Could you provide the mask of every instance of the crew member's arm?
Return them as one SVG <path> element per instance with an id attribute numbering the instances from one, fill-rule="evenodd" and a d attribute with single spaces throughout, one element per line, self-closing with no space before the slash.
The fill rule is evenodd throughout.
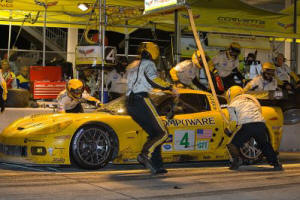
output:
<path id="1" fill-rule="evenodd" d="M 100 101 L 96 98 L 91 96 L 85 91 L 84 91 L 82 95 L 82 98 L 86 101 L 83 103 L 89 103 L 87 104 L 93 105 L 97 107 L 101 107 L 102 105 Z"/>
<path id="2" fill-rule="evenodd" d="M 256 82 L 256 78 L 252 79 L 250 82 L 249 81 L 243 89 L 244 89 L 244 92 L 249 92 L 247 91 L 255 90 L 258 86 Z"/>
<path id="3" fill-rule="evenodd" d="M 217 63 L 216 62 L 216 58 L 214 58 L 208 62 L 208 64 L 210 72 L 214 73 L 212 74 L 217 74 L 218 72 L 218 71 L 215 67 L 215 66 Z"/>
<path id="4" fill-rule="evenodd" d="M 64 97 L 67 97 L 64 95 L 68 95 L 66 93 L 62 93 L 58 95 L 60 96 L 57 97 L 58 106 L 57 110 L 58 109 L 57 111 L 60 113 L 65 113 L 65 108 L 66 100 L 68 100 Z"/>
<path id="5" fill-rule="evenodd" d="M 157 76 L 157 72 L 154 63 L 150 63 L 152 64 L 148 64 L 144 73 L 146 79 L 153 88 L 157 88 L 163 90 L 170 90 L 172 89 L 172 85 L 169 83 L 163 80 Z"/>
<path id="6" fill-rule="evenodd" d="M 297 75 L 297 74 L 292 71 L 291 71 L 289 75 L 293 78 L 296 84 L 296 87 L 300 87 L 300 79 Z"/>

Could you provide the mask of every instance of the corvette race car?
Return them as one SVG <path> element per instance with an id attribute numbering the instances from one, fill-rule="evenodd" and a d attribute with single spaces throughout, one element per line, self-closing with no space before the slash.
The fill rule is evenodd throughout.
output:
<path id="1" fill-rule="evenodd" d="M 137 163 L 137 155 L 141 150 L 147 136 L 143 129 L 128 116 L 125 107 L 125 97 L 121 97 L 107 104 L 93 113 L 66 114 L 48 114 L 27 116 L 12 123 L 0 133 L 0 160 L 8 162 L 34 164 L 59 165 L 68 165 L 73 164 L 86 169 L 97 169 L 103 167 L 110 161 L 117 164 Z M 169 137 L 162 146 L 162 154 L 164 162 L 202 161 L 217 160 L 229 160 L 226 145 L 231 138 L 224 133 L 225 124 L 220 112 L 217 111 L 216 104 L 212 95 L 206 92 L 186 89 L 179 89 L 180 96 L 176 107 L 174 109 L 173 97 L 170 93 L 159 91 L 153 93 L 151 97 L 161 117 L 169 131 Z M 277 107 L 262 107 L 263 113 L 266 120 L 270 139 L 275 151 L 278 151 L 282 135 L 283 117 L 281 109 Z M 240 150 L 245 160 L 257 160 L 261 158 L 261 153 L 256 147 L 255 141 L 249 141 Z M 172 119 L 165 118 L 173 107 L 174 116 Z M 228 113 L 225 105 L 223 111 L 228 119 Z"/>

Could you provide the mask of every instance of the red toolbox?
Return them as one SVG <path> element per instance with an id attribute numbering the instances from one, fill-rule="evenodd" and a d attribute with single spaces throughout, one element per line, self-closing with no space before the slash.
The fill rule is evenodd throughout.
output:
<path id="1" fill-rule="evenodd" d="M 62 81 L 62 71 L 60 66 L 31 66 L 30 69 L 30 79 L 32 87 L 33 94 L 33 98 L 36 99 L 55 99 L 60 92 L 65 89 L 66 82 Z"/>
<path id="2" fill-rule="evenodd" d="M 62 71 L 60 66 L 31 66 L 30 69 L 30 81 L 61 81 L 62 79 Z"/>
<path id="3" fill-rule="evenodd" d="M 67 82 L 60 82 L 56 81 L 52 82 L 48 81 L 34 81 L 33 84 L 33 98 L 36 99 L 55 99 L 60 92 L 65 89 L 66 83 Z"/>

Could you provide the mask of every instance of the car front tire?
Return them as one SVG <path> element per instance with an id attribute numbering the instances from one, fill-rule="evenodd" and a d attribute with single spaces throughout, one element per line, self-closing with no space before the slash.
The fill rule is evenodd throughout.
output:
<path id="1" fill-rule="evenodd" d="M 105 128 L 93 125 L 89 125 L 79 129 L 75 134 L 72 140 L 71 145 L 71 149 L 70 153 L 71 158 L 75 163 L 77 165 L 82 168 L 87 169 L 93 170 L 105 167 L 110 160 L 111 160 L 114 148 L 113 142 L 114 136 L 109 134 L 109 131 Z"/>

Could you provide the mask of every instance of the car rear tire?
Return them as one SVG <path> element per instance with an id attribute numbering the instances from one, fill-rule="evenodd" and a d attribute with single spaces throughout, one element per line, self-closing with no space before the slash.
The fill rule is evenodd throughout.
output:
<path id="1" fill-rule="evenodd" d="M 76 165 L 82 168 L 87 169 L 93 170 L 105 167 L 112 158 L 112 156 L 114 149 L 114 144 L 115 136 L 109 133 L 109 131 L 105 128 L 94 125 L 89 125 L 81 128 L 76 132 L 71 142 L 71 152 L 70 150 L 71 161 L 75 162 Z"/>
<path id="2" fill-rule="evenodd" d="M 240 153 L 243 159 L 244 164 L 252 164 L 257 163 L 261 161 L 263 156 L 262 153 L 262 151 L 258 148 L 258 144 L 253 137 L 248 142 L 244 143 L 243 147 L 240 148 Z"/>

